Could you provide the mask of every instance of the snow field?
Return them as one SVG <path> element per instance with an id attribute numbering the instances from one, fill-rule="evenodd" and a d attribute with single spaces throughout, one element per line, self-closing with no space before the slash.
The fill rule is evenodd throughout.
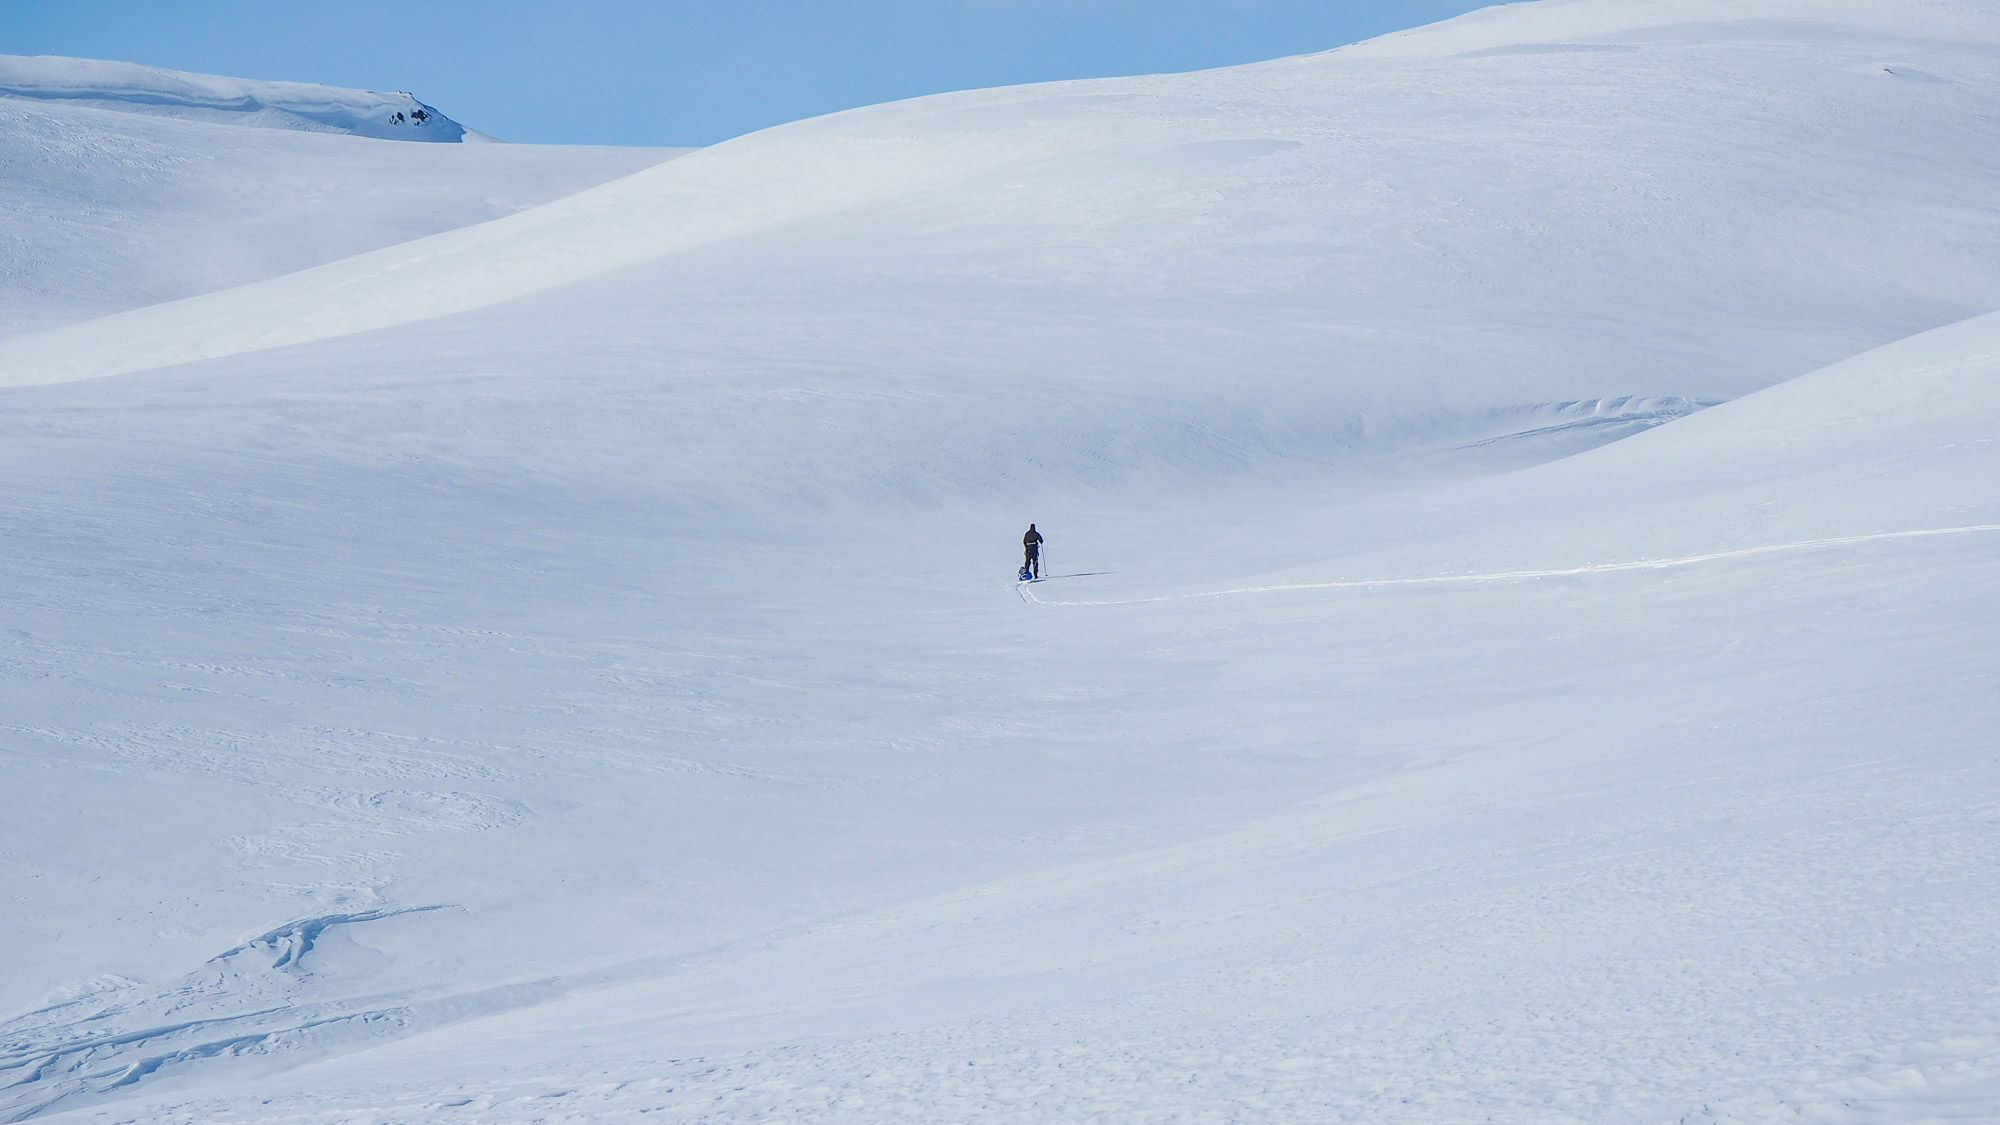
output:
<path id="1" fill-rule="evenodd" d="M 1993 1118 L 2000 1073 L 1994 872 L 2000 328 L 1993 309 L 1989 51 L 2000 30 L 1976 4 L 1834 3 L 1582 0 L 1511 7 L 1328 55 L 1205 74 L 957 94 L 773 129 L 519 214 L 238 288 L 0 343 L 0 749 L 9 871 L 0 891 L 0 1119 L 175 1122 L 887 1121 L 1888 1122 Z M 1027 520 L 1050 536 L 1051 580 L 1021 590 L 1010 579 Z"/>
<path id="2" fill-rule="evenodd" d="M 472 671 L 516 696 L 492 726 L 526 735 L 539 766 L 511 780 L 492 767 L 531 748 L 466 737 L 457 753 L 388 748 L 379 767 L 330 741 L 345 770 L 416 769 L 422 792 L 493 791 L 565 826 L 535 842 L 481 840 L 463 879 L 492 863 L 620 888 L 622 923 L 567 915 L 598 966 L 520 989 L 565 1000 L 462 1024 L 486 1008 L 471 997 L 410 1003 L 453 977 L 433 955 L 354 925 L 350 940 L 416 961 L 405 1003 L 393 1067 L 366 1050 L 288 1077 L 237 1070 L 261 1092 L 254 1110 L 158 1079 L 146 1120 L 590 1120 L 640 1113 L 753 1118 L 787 1110 L 831 1120 L 1007 1117 L 1220 1120 L 1256 1108 L 1284 1117 L 1324 1106 L 1379 1120 L 1646 1120 L 1706 1108 L 1717 1121 L 1802 1111 L 1845 1120 L 1899 1120 L 1909 1104 L 1978 1106 L 1992 1069 L 1986 879 L 1992 807 L 1960 795 L 1989 791 L 1992 542 L 1980 532 L 1865 540 L 1658 570 L 1618 570 L 1424 589 L 1376 588 L 1148 605 L 1008 612 L 1004 574 L 969 582 L 955 529 L 894 522 L 822 532 L 818 548 L 755 565 L 716 542 L 722 561 L 618 605 L 623 628 L 555 611 L 555 590 L 460 574 L 496 602 L 438 621 L 438 588 L 374 588 L 374 630 L 339 629 L 301 662 L 338 668 L 343 644 L 390 677 L 385 701 L 440 695 Z M 1938 364 L 1901 388 L 1913 425 L 1881 410 L 1861 433 L 1843 388 L 1992 334 L 1976 323 L 1505 481 L 1519 506 L 1491 512 L 1493 481 L 1420 485 L 1375 501 L 1338 502 L 1265 549 L 1342 554 L 1414 574 L 1492 548 L 1587 555 L 1616 548 L 1579 483 L 1629 495 L 1638 480 L 1707 518 L 1698 545 L 1751 532 L 1772 500 L 1801 520 L 1798 466 L 1852 473 L 1891 463 L 1879 499 L 1964 455 L 1955 433 L 1934 433 L 1920 404 L 1951 399 L 1967 432 L 1987 425 L 1986 366 Z M 1139 574 L 1194 570 L 1203 548 L 1150 517 L 1108 509 L 1042 523 L 1098 530 L 1054 540 L 1071 559 L 1124 542 Z M 1719 431 L 1777 426 L 1783 413 L 1825 436 L 1764 475 L 1673 452 Z M 554 704 L 633 731 L 664 721 L 707 753 L 553 744 L 524 721 Z M 432 948 L 550 940 L 503 903 L 475 901 L 421 918 Z M 662 959 L 661 938 L 744 921 L 758 899 L 831 918 Z M 591 512 L 560 533 L 570 563 L 668 540 L 631 516 Z M 855 882 L 934 887 L 940 870 L 993 878 L 898 906 L 856 903 Z M 1975 476 L 1904 506 L 1913 518 L 1992 507 Z M 462 1078 L 468 1041 L 534 1064 L 529 1078 Z M 900 580 L 814 582 L 785 570 L 862 569 L 877 554 L 904 560 Z M 348 549 L 425 570 L 421 549 L 364 526 Z M 575 687 L 508 678 L 506 664 L 582 657 Z M 1218 528 L 1273 518 L 1231 496 L 1189 495 Z M 1400 520 L 1462 530 L 1462 541 L 1396 543 L 1373 530 Z M 817 717 L 810 730 L 754 718 L 763 691 Z M 700 875 L 661 861 L 701 839 L 699 855 L 753 862 Z M 1875 517 L 1852 487 L 1817 508 L 1820 522 Z M 1143 579 L 1104 573 L 1052 579 L 1035 590 L 1117 587 Z M 586 770 L 578 802 L 568 816 L 551 804 L 553 778 Z M 998 682 L 1016 702 L 982 724 L 972 703 Z M 331 857 L 386 877 L 418 856 Z M 763 810 L 735 837 L 701 807 Z M 646 785 L 623 815 L 606 802 L 647 773 L 681 781 Z M 462 551 L 467 559 L 532 558 L 524 542 Z M 679 916 L 633 927 L 632 909 L 655 897 Z M 691 607 L 740 612 L 702 638 Z M 668 652 L 637 609 L 682 625 Z M 384 639 L 404 635 L 422 663 L 385 660 Z M 235 613 L 250 650 L 270 608 Z M 447 855 L 431 844 L 419 880 L 440 884 Z M 347 818 L 306 835 L 353 838 Z M 614 844 L 646 822 L 666 835 Z M 568 595 L 604 611 L 602 587 Z M 618 528 L 593 549 L 583 527 Z"/>
<path id="3" fill-rule="evenodd" d="M 1847 1120 L 1907 1120 L 1910 1097 L 1933 1109 L 1982 1105 L 1976 1083 L 1991 1080 L 1990 803 L 1991 761 L 1975 728 L 1992 718 L 1984 625 L 1994 558 L 1958 537 L 1884 542 L 1867 549 L 1685 569 L 1428 591 L 1362 590 L 1316 606 L 1057 611 L 1144 616 L 1080 629 L 1046 617 L 1022 623 L 1000 672 L 1023 695 L 1072 720 L 1051 739 L 1096 748 L 1173 742 L 1187 779 L 1289 749 L 1290 772 L 1344 780 L 1284 815 L 1137 850 L 1129 833 L 1106 858 L 1007 877 L 898 907 L 855 911 L 664 964 L 651 957 L 561 1001 L 399 1042 L 393 1065 L 369 1052 L 257 1083 L 263 1105 L 232 1110 L 235 1095 L 154 1095 L 146 1120 L 589 1120 L 672 1112 L 692 1120 L 802 1112 L 810 1119 L 1224 1119 L 1257 1109 L 1288 1117 L 1322 1107 L 1380 1120 L 1655 1120 L 1709 1107 L 1721 1121 L 1784 1111 Z M 1075 825 L 1071 791 L 1110 792 L 1102 765 L 1070 758 L 1043 774 L 1042 817 Z M 1116 653 L 1146 668 L 1160 713 L 1125 710 Z M 528 1076 L 463 1078 L 467 1043 L 486 1043 Z M 934 848 L 917 847 L 901 863 L 939 864 Z M 1093 728 L 1111 720 L 1128 733 L 1110 745 Z M 896 620 L 878 601 L 855 619 Z"/>

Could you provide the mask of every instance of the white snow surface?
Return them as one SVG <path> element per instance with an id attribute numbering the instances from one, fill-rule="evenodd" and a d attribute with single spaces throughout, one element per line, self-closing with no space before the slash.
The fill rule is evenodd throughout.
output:
<path id="1" fill-rule="evenodd" d="M 118 113 L 77 100 L 37 100 L 0 96 L 0 149 L 7 167 L 0 187 L 0 338 L 241 285 L 512 213 L 648 167 L 685 150 L 502 145 L 392 145 L 350 136 L 235 128 L 207 121 Z M 0 73 L 21 60 L 0 57 Z"/>
<path id="2" fill-rule="evenodd" d="M 1305 58 L 1188 75 L 973 92 L 855 111 L 756 134 L 517 213 L 236 287 L 0 341 L 0 1085 L 0 1120 L 183 1123 L 766 1121 L 1918 1122 L 2000 1120 L 2000 222 L 2000 15 L 1968 0 L 1544 0 Z M 1029 519 L 1049 537 L 1046 582 L 1010 581 Z M 118 191 L 105 149 L 79 162 Z"/>
<path id="3" fill-rule="evenodd" d="M 126 62 L 65 57 L 0 55 L 0 99 L 61 101 L 125 112 L 286 130 L 343 134 L 393 140 L 453 143 L 494 139 L 466 128 L 404 91 L 383 93 L 296 82 L 269 82 L 193 73 Z"/>
<path id="4" fill-rule="evenodd" d="M 720 261 L 733 278 L 752 257 L 771 261 L 750 299 L 786 290 L 897 291 L 897 301 L 1008 309 L 1038 301 L 1062 321 L 1101 317 L 1153 320 L 1170 363 L 1212 366 L 1240 353 L 1245 331 L 1291 366 L 1377 368 L 1454 395 L 1506 381 L 1538 394 L 1552 368 L 1586 397 L 1612 348 L 1635 376 L 1729 396 L 1877 344 L 2000 305 L 1991 186 L 2000 148 L 1992 37 L 1971 32 L 1980 4 L 1932 3 L 1900 16 L 1900 36 L 1841 21 L 1727 20 L 1690 26 L 1674 3 L 1626 2 L 1652 26 L 1593 36 L 1610 49 L 1515 55 L 1466 50 L 1448 22 L 1430 51 L 1417 32 L 1387 61 L 1356 50 L 1207 73 L 975 91 L 838 114 L 756 133 L 543 208 L 267 282 L 250 292 L 131 312 L 125 320 L 11 342 L 0 361 L 14 383 L 86 378 L 408 324 L 604 279 L 606 299 L 649 301 L 653 288 L 621 276 L 640 269 L 676 285 Z M 1560 5 L 1527 28 L 1541 36 L 1552 16 L 1604 7 Z M 1877 0 L 1851 0 L 1835 12 L 1887 11 Z M 948 269 L 957 283 L 937 294 L 926 273 Z M 1116 335 L 1101 364 L 1131 362 Z M 988 288 L 989 301 L 968 301 L 968 284 Z"/>

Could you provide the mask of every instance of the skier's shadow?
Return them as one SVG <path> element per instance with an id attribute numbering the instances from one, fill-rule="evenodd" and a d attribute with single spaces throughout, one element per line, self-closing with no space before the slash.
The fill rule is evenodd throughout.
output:
<path id="1" fill-rule="evenodd" d="M 1077 572 L 1068 574 L 1046 575 L 1042 576 L 1042 580 L 1061 578 L 1097 576 L 1114 574 L 1117 572 Z"/>

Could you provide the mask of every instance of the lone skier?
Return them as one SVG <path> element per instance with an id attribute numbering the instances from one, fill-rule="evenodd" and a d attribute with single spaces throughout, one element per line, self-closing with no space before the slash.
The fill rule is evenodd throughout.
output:
<path id="1" fill-rule="evenodd" d="M 1025 553 L 1023 570 L 1032 580 L 1041 578 L 1039 568 L 1040 553 L 1043 538 L 1031 522 L 1022 540 Z"/>

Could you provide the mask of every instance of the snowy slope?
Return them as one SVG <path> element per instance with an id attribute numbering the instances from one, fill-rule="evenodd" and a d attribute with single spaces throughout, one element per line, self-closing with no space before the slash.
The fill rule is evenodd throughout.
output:
<path id="1" fill-rule="evenodd" d="M 1522 5 L 1332 54 L 1203 74 L 964 93 L 774 129 L 512 217 L 232 290 L 0 344 L 0 768 L 7 776 L 0 900 L 0 1114 L 78 1121 L 1133 1120 L 1591 1121 L 1980 1120 L 2000 1102 L 1994 833 L 2000 327 L 1993 309 L 1992 16 L 1971 3 L 1583 1 Z M 1013 543 L 1030 518 L 1051 536 L 1051 581 L 1015 589 Z"/>
<path id="2" fill-rule="evenodd" d="M 1847 0 L 1760 0 L 1750 5 L 1731 0 L 1643 0 L 1609 5 L 1597 0 L 1537 0 L 1531 4 L 1495 5 L 1435 24 L 1337 48 L 1342 55 L 1383 59 L 1428 57 L 1439 54 L 1537 56 L 1624 51 L 1654 45 L 1732 46 L 1750 49 L 1782 39 L 1871 40 L 1883 50 L 1912 37 L 1982 40 L 1991 34 L 1990 19 L 1983 5 L 1956 0 L 1901 5 Z"/>
<path id="3" fill-rule="evenodd" d="M 869 109 L 767 131 L 531 213 L 269 283 L 252 291 L 14 343 L 0 357 L 14 382 L 86 377 L 357 332 L 500 303 L 594 277 L 608 279 L 603 300 L 643 292 L 616 271 L 647 268 L 664 284 L 706 294 L 709 263 L 768 262 L 748 300 L 770 299 L 776 314 L 838 290 L 948 318 L 1040 300 L 1054 345 L 1088 368 L 1130 363 L 1123 334 L 1095 332 L 1095 321 L 1148 322 L 1162 346 L 1142 362 L 1195 368 L 1202 388 L 1243 350 L 1229 326 L 1247 326 L 1281 375 L 1307 368 L 1305 394 L 1319 400 L 1327 371 L 1395 372 L 1413 391 L 1487 407 L 1489 394 L 1584 399 L 1603 387 L 1605 355 L 1617 354 L 1626 393 L 1736 394 L 1849 353 L 2000 305 L 1993 267 L 1991 41 L 1956 33 L 1975 6 L 1929 5 L 1904 17 L 1900 37 L 1853 29 L 1829 15 L 1816 24 L 1726 22 L 1714 41 L 1622 31 L 1617 51 L 1465 56 L 1448 36 L 1437 50 L 1381 62 L 1342 53 L 1206 74 L 975 92 Z M 1910 57 L 1947 82 L 1906 80 L 1882 68 Z M 1009 329 L 976 323 L 950 328 L 1018 347 Z M 1662 27 L 1683 22 L 1678 9 L 1639 4 Z M 942 295 L 928 282 L 934 269 L 953 279 Z"/>
<path id="4" fill-rule="evenodd" d="M 949 508 L 844 527 L 762 525 L 781 550 L 565 486 L 572 513 L 538 502 L 533 481 L 478 482 L 407 462 L 424 483 L 341 489 L 306 460 L 287 458 L 276 481 L 202 457 L 172 510 L 97 517 L 94 574 L 11 575 L 29 633 L 68 641 L 17 744 L 34 750 L 25 780 L 75 789 L 94 758 L 149 778 L 148 823 L 109 833 L 128 853 L 65 834 L 37 865 L 174 920 L 141 949 L 130 922 L 48 919 L 49 951 L 131 974 L 7 1028 L 39 1078 L 14 1103 L 89 1089 L 145 1097 L 76 1119 L 178 1121 L 761 1119 L 784 1112 L 836 1120 L 1302 1117 L 1325 1111 L 1371 1120 L 1757 1120 L 1779 1113 L 1879 1122 L 1983 1114 L 2000 1071 L 1991 842 L 1999 521 L 1990 438 L 2000 420 L 2000 320 L 1926 336 L 1578 457 L 1503 477 L 1328 497 L 1290 490 L 1182 492 L 1172 514 L 1116 507 L 1064 520 L 1057 575 L 1022 603 L 973 571 L 992 544 L 958 545 L 993 516 Z M 142 973 L 255 901 L 170 875 L 190 862 L 270 880 L 294 920 Z M 229 810 L 229 835 L 202 834 L 151 799 L 159 788 Z M 151 619 L 144 654 L 90 639 L 107 613 Z M 1243 554 L 1298 561 L 1260 574 L 1169 527 L 1192 520 Z M 432 1033 L 281 1077 L 266 1066 L 430 1029 Z M 58 699 L 96 700 L 116 684 L 126 718 L 66 718 Z M 32 538 L 73 521 L 15 520 L 30 557 L 66 557 Z M 892 576 L 812 580 L 893 558 Z"/>
<path id="5" fill-rule="evenodd" d="M 486 141 L 493 139 L 468 129 L 403 91 L 389 94 L 293 82 L 267 82 L 191 73 L 124 62 L 49 56 L 0 55 L 0 99 L 62 102 L 129 113 L 296 131 L 337 133 L 381 139 L 438 142 Z"/>
<path id="6" fill-rule="evenodd" d="M 518 211 L 656 164 L 681 151 L 505 145 L 402 146 L 340 136 L 229 127 L 204 121 L 111 112 L 85 102 L 0 98 L 0 155 L 9 171 L 0 184 L 0 321 L 2 337 L 256 281 Z"/>

